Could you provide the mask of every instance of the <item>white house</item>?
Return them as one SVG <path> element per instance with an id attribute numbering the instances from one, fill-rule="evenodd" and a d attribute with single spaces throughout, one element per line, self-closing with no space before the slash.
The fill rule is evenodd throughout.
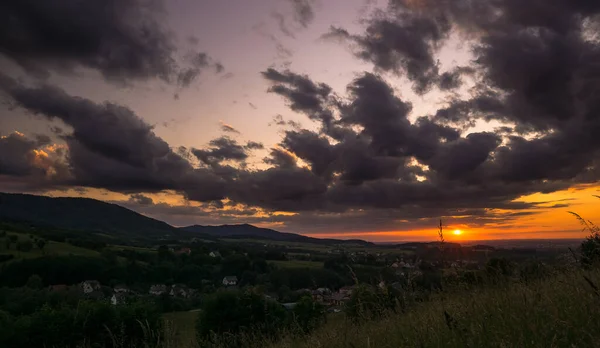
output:
<path id="1" fill-rule="evenodd" d="M 127 293 L 113 293 L 112 297 L 111 297 L 110 301 L 112 305 L 117 305 L 126 303 L 129 298 L 131 298 L 131 295 Z"/>
<path id="2" fill-rule="evenodd" d="M 222 282 L 224 286 L 236 286 L 238 281 L 238 280 L 237 276 L 228 276 L 224 277 Z"/>
<path id="3" fill-rule="evenodd" d="M 213 251 L 209 253 L 209 257 L 210 256 L 214 258 L 221 257 L 221 255 L 219 251 Z"/>
<path id="4" fill-rule="evenodd" d="M 167 286 L 163 284 L 157 284 L 151 286 L 149 292 L 152 295 L 159 296 L 166 293 L 167 291 Z"/>
<path id="5" fill-rule="evenodd" d="M 95 291 L 97 291 L 101 289 L 101 286 L 99 282 L 95 280 L 88 280 L 81 283 L 81 286 L 85 294 L 89 294 Z"/>

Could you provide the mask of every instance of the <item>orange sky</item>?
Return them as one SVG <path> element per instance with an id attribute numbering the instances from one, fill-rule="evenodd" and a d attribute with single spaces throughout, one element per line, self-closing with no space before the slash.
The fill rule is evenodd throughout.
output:
<path id="1" fill-rule="evenodd" d="M 445 240 L 456 241 L 510 239 L 559 239 L 584 238 L 587 234 L 582 228 L 580 223 L 568 211 L 572 211 L 593 222 L 600 221 L 600 213 L 598 209 L 600 199 L 593 195 L 600 195 L 600 186 L 583 185 L 574 188 L 549 194 L 540 193 L 522 197 L 516 201 L 530 202 L 563 201 L 570 206 L 568 207 L 542 209 L 536 214 L 520 217 L 515 220 L 502 222 L 481 227 L 474 227 L 467 224 L 454 223 L 446 226 Z M 437 228 L 434 224 L 430 229 L 416 230 L 387 231 L 359 233 L 339 233 L 319 234 L 313 236 L 324 238 L 360 238 L 375 241 L 385 241 L 406 240 L 417 241 L 437 239 Z M 457 229 L 462 230 L 462 234 L 458 236 L 451 233 Z M 545 206 L 550 206 L 557 203 L 552 203 Z"/>

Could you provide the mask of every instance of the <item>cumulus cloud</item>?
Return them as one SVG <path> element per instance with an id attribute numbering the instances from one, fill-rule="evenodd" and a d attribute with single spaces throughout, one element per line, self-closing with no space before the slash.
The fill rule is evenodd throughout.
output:
<path id="1" fill-rule="evenodd" d="M 203 169 L 193 168 L 189 161 L 172 150 L 167 143 L 153 132 L 153 128 L 130 109 L 121 105 L 110 103 L 99 104 L 84 98 L 74 97 L 56 87 L 45 85 L 37 87 L 27 87 L 5 77 L 0 84 L 0 90 L 17 106 L 49 120 L 58 119 L 72 128 L 72 133 L 62 135 L 68 149 L 67 161 L 70 173 L 70 180 L 61 184 L 89 187 L 95 187 L 124 192 L 138 191 L 142 190 L 155 191 L 170 189 L 191 193 L 198 199 L 219 199 L 224 193 L 218 194 L 221 179 L 216 175 Z M 199 194 L 196 186 L 206 184 L 212 189 L 206 190 L 207 196 Z"/>
<path id="2" fill-rule="evenodd" d="M 31 76 L 47 79 L 51 73 L 68 74 L 78 72 L 83 68 L 98 71 L 106 80 L 121 83 L 133 80 L 143 80 L 155 78 L 171 83 L 177 83 L 183 86 L 189 85 L 205 67 L 212 66 L 218 71 L 222 71 L 222 64 L 209 62 L 207 54 L 201 53 L 189 62 L 181 62 L 179 58 L 174 35 L 162 24 L 166 22 L 163 0 L 107 0 L 44 2 L 30 0 L 3 4 L 0 16 L 0 54 L 17 64 Z"/>
<path id="3" fill-rule="evenodd" d="M 34 152 L 37 148 L 35 142 L 25 137 L 23 134 L 14 132 L 8 135 L 0 136 L 0 174 L 20 176 L 30 174 L 35 167 L 33 162 Z"/>
<path id="4" fill-rule="evenodd" d="M 142 194 L 132 194 L 129 201 L 140 205 L 151 205 L 154 203 L 152 199 L 152 198 L 149 197 Z"/>
<path id="5" fill-rule="evenodd" d="M 228 160 L 241 162 L 248 158 L 247 150 L 235 140 L 225 136 L 209 141 L 210 149 L 193 149 L 192 152 L 198 159 L 206 164 L 220 163 L 221 161 Z"/>

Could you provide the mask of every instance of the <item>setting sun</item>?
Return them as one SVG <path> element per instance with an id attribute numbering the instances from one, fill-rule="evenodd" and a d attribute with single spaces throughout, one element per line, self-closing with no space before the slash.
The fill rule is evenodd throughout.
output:
<path id="1" fill-rule="evenodd" d="M 456 229 L 458 230 L 454 230 L 453 233 L 455 235 L 462 235 L 463 233 L 463 231 Z"/>

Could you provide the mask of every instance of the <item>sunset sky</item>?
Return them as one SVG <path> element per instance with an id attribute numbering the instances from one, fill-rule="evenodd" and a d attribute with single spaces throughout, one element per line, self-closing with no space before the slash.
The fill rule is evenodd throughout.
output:
<path id="1" fill-rule="evenodd" d="M 360 238 L 375 241 L 428 240 L 435 238 L 440 217 L 448 228 L 447 240 L 546 238 L 579 238 L 586 234 L 569 210 L 599 222 L 600 185 L 600 2 L 588 0 L 519 1 L 425 0 L 125 0 L 51 1 L 23 0 L 0 6 L 0 191 L 93 198 L 118 204 L 174 225 L 246 223 L 319 237 Z"/>

